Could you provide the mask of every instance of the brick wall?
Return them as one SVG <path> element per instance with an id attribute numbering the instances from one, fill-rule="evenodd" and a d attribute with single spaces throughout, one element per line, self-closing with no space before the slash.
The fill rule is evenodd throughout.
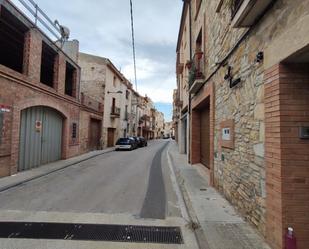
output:
<path id="1" fill-rule="evenodd" d="M 80 110 L 79 95 L 75 98 L 64 94 L 65 70 L 65 62 L 69 60 L 60 50 L 56 58 L 54 68 L 55 73 L 54 78 L 54 86 L 53 88 L 40 83 L 41 56 L 43 35 L 35 28 L 31 28 L 25 36 L 24 52 L 23 73 L 19 73 L 0 64 L 0 89 L 2 89 L 0 93 L 0 105 L 5 105 L 10 107 L 10 112 L 5 114 L 3 131 L 4 139 L 0 146 L 1 151 L 0 158 L 0 177 L 16 173 L 17 169 L 19 152 L 19 144 L 20 122 L 21 110 L 35 106 L 45 106 L 53 108 L 63 115 L 64 119 L 62 145 L 62 158 L 65 159 L 79 154 L 79 141 L 78 137 L 73 141 L 71 137 L 71 132 L 72 123 L 76 122 L 79 128 L 80 116 Z M 76 74 L 77 86 L 76 90 L 79 91 L 79 73 Z"/>
<path id="2" fill-rule="evenodd" d="M 281 64 L 274 66 L 267 71 L 265 78 L 265 101 L 266 135 L 266 151 L 267 209 L 267 238 L 274 248 L 283 248 L 283 236 L 288 226 L 293 226 L 298 242 L 298 248 L 303 249 L 308 248 L 309 242 L 309 177 L 309 140 L 299 139 L 299 128 L 302 126 L 309 126 L 309 64 Z"/>

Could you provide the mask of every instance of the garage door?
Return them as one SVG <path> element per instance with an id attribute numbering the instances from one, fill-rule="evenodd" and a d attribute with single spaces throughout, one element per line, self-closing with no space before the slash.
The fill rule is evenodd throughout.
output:
<path id="1" fill-rule="evenodd" d="M 202 111 L 200 115 L 201 121 L 200 126 L 201 124 L 201 131 L 200 136 L 201 145 L 200 149 L 201 161 L 202 164 L 209 168 L 210 156 L 210 124 L 209 113 L 209 109 L 206 109 Z"/>
<path id="2" fill-rule="evenodd" d="M 19 165 L 18 170 L 21 171 L 26 170 L 61 159 L 62 133 L 63 117 L 56 111 L 47 107 L 32 107 L 22 111 L 21 114 L 20 140 L 19 157 Z"/>

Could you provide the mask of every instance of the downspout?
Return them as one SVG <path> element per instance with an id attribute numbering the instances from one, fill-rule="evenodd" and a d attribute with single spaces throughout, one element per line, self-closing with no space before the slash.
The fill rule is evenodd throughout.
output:
<path id="1" fill-rule="evenodd" d="M 189 91 L 188 98 L 189 96 L 188 105 L 188 115 L 187 124 L 189 128 L 188 131 L 188 144 L 187 148 L 188 156 L 188 162 L 191 163 L 191 95 Z M 189 33 L 190 37 L 189 41 L 190 55 L 190 60 L 192 61 L 193 57 L 192 59 L 192 22 L 191 5 L 191 0 L 189 0 Z"/>

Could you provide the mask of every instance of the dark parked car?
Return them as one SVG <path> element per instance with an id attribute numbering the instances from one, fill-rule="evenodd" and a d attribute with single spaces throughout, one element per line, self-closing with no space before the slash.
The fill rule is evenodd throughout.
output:
<path id="1" fill-rule="evenodd" d="M 116 150 L 132 150 L 136 148 L 136 143 L 134 139 L 132 138 L 119 138 L 116 143 Z"/>
<path id="2" fill-rule="evenodd" d="M 136 137 L 130 137 L 128 138 L 134 140 L 134 149 L 138 148 L 139 146 L 139 139 Z"/>
<path id="3" fill-rule="evenodd" d="M 139 141 L 139 147 L 144 147 L 148 145 L 147 140 L 143 137 L 138 137 Z"/>

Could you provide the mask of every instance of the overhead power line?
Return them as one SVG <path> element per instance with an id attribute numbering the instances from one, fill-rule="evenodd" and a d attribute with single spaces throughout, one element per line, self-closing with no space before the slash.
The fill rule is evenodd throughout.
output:
<path id="1" fill-rule="evenodd" d="M 131 24 L 132 38 L 132 42 L 133 56 L 134 70 L 135 84 L 136 92 L 137 90 L 137 81 L 136 64 L 136 60 L 135 45 L 134 32 L 134 28 L 133 11 L 133 7 L 132 0 L 130 0 L 130 6 L 131 20 Z"/>

